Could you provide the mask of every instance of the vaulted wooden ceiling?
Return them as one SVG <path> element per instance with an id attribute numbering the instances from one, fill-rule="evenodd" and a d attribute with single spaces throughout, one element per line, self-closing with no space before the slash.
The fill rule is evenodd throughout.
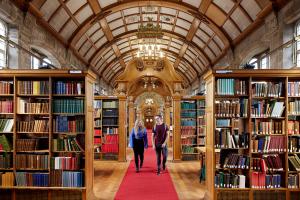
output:
<path id="1" fill-rule="evenodd" d="M 52 33 L 90 67 L 94 68 L 104 80 L 111 84 L 124 69 L 129 61 L 136 56 L 138 45 L 136 34 L 139 24 L 148 22 L 148 17 L 151 17 L 161 25 L 165 35 L 161 41 L 161 47 L 170 61 L 185 81 L 186 85 L 190 84 L 208 68 L 212 66 L 225 54 L 228 49 L 233 47 L 253 31 L 274 8 L 279 8 L 289 1 L 281 0 L 176 0 L 152 1 L 119 0 L 32 0 L 29 4 L 29 11 L 35 15 L 40 23 Z M 25 0 L 18 0 L 18 6 L 25 6 Z M 153 9 L 148 9 L 150 4 Z"/>

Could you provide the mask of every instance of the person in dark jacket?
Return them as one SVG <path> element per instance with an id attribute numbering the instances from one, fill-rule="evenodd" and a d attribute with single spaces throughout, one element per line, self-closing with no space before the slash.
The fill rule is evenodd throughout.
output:
<path id="1" fill-rule="evenodd" d="M 135 125 L 131 132 L 129 140 L 129 147 L 133 148 L 134 153 L 134 157 L 135 161 L 136 172 L 139 172 L 143 165 L 144 157 L 144 151 L 145 147 L 146 149 L 148 148 L 148 144 L 147 133 L 146 128 L 145 128 L 142 120 L 138 119 L 137 119 L 135 123 Z"/>

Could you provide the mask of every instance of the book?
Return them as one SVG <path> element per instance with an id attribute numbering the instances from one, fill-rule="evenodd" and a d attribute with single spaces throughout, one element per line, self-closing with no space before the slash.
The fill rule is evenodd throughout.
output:
<path id="1" fill-rule="evenodd" d="M 0 94 L 13 94 L 13 88 L 14 84 L 13 86 L 13 81 L 0 81 Z"/>
<path id="2" fill-rule="evenodd" d="M 48 169 L 48 163 L 49 155 L 45 155 L 27 154 L 17 154 L 16 157 L 16 161 L 15 165 L 17 170 L 24 169 L 38 169 L 42 170 L 44 169 Z"/>
<path id="3" fill-rule="evenodd" d="M 13 131 L 14 119 L 0 119 L 0 133 L 3 132 L 3 133 L 7 132 L 11 132 Z"/>
<path id="4" fill-rule="evenodd" d="M 7 99 L 5 100 L 0 100 L 0 113 L 13 113 L 13 100 Z"/>
<path id="5" fill-rule="evenodd" d="M 6 151 L 8 152 L 12 150 L 12 145 L 9 141 L 5 135 L 0 135 L 0 142 L 1 150 Z"/>
<path id="6" fill-rule="evenodd" d="M 18 81 L 18 94 L 25 95 L 45 95 L 49 94 L 49 81 Z"/>
<path id="7" fill-rule="evenodd" d="M 83 95 L 84 93 L 84 82 L 82 81 L 55 81 L 53 85 L 53 93 L 56 94 L 65 95 L 63 94 L 76 95 Z"/>

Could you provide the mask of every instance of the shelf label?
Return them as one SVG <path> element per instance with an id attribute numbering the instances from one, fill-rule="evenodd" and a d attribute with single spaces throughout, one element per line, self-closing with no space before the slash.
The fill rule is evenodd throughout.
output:
<path id="1" fill-rule="evenodd" d="M 231 73 L 234 71 L 230 70 L 216 70 L 216 73 L 221 74 Z"/>
<path id="2" fill-rule="evenodd" d="M 69 70 L 69 74 L 82 74 L 84 72 L 81 70 Z"/>

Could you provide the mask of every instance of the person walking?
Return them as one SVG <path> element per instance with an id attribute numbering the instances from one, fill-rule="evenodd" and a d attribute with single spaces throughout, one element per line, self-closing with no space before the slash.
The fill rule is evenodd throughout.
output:
<path id="1" fill-rule="evenodd" d="M 129 145 L 132 149 L 133 148 L 134 153 L 134 157 L 135 161 L 136 172 L 139 172 L 143 165 L 144 157 L 144 148 L 148 149 L 148 144 L 147 133 L 146 128 L 145 128 L 142 120 L 138 119 L 135 121 L 135 125 L 131 132 L 129 140 Z"/>
<path id="2" fill-rule="evenodd" d="M 152 131 L 152 140 L 153 148 L 156 152 L 157 164 L 157 175 L 160 175 L 161 167 L 161 155 L 163 158 L 162 167 L 164 171 L 166 169 L 167 153 L 168 153 L 167 148 L 167 142 L 169 134 L 169 130 L 167 125 L 164 123 L 161 115 L 156 115 L 155 118 L 155 124 Z"/>

